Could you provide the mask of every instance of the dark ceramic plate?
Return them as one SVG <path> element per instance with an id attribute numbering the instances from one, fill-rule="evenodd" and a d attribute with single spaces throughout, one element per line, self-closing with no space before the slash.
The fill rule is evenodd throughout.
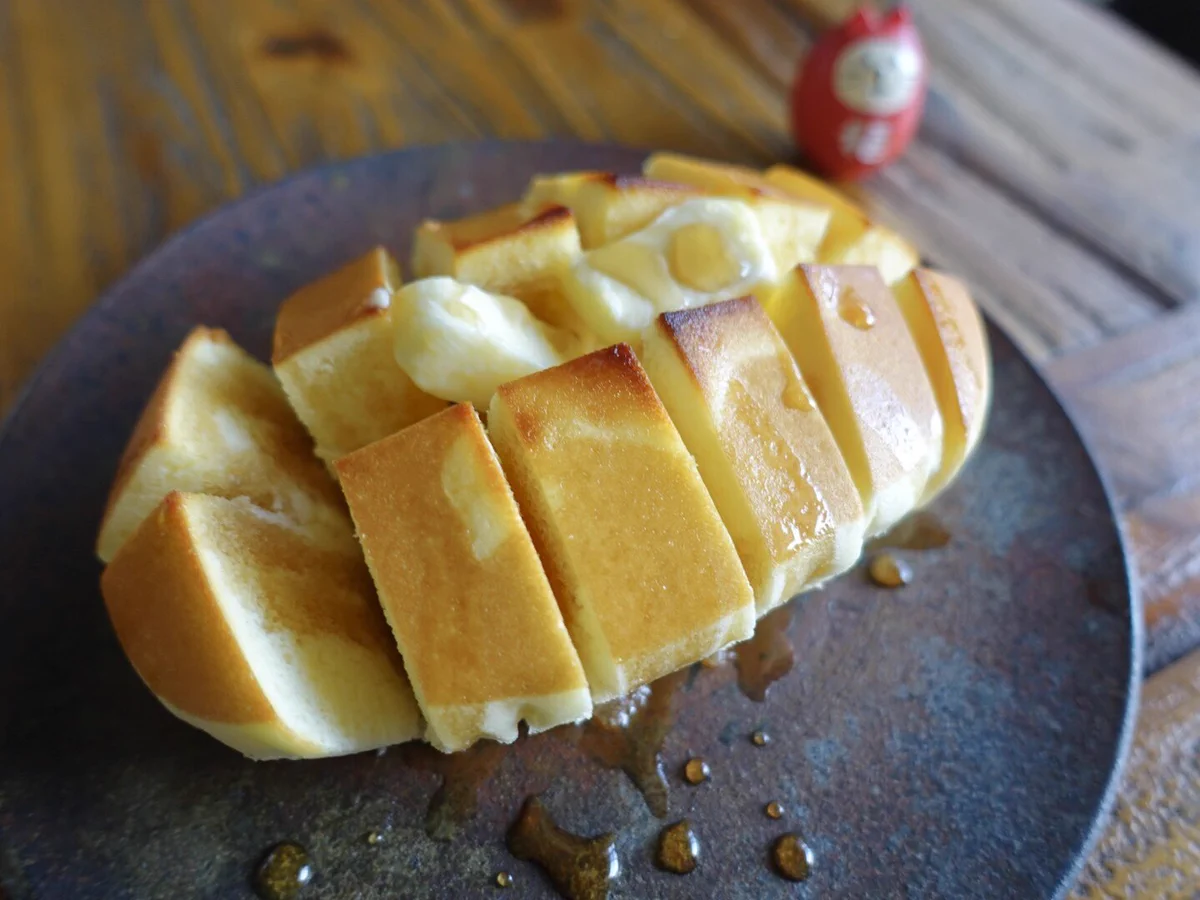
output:
<path id="1" fill-rule="evenodd" d="M 299 286 L 381 241 L 406 259 L 411 228 L 425 215 L 453 217 L 511 200 L 537 171 L 590 168 L 636 171 L 642 154 L 626 149 L 565 143 L 481 143 L 405 151 L 312 171 L 239 201 L 166 243 L 96 304 L 46 361 L 0 437 L 0 874 L 12 900 L 250 897 L 249 873 L 266 848 L 285 838 L 308 847 L 317 874 L 302 896 L 317 898 L 468 897 L 493 895 L 496 872 L 512 871 L 520 896 L 554 896 L 542 871 L 509 855 L 503 837 L 528 794 L 539 793 L 562 825 L 582 834 L 614 831 L 622 868 L 613 897 L 1048 897 L 1063 893 L 1106 810 L 1129 733 L 1140 643 L 1119 536 L 1103 486 L 1076 432 L 1048 388 L 1003 334 L 993 331 L 995 403 L 986 437 L 964 474 L 904 543 L 922 544 L 943 526 L 951 537 L 944 548 L 906 551 L 916 582 L 899 592 L 875 588 L 857 571 L 774 617 L 756 644 L 784 675 L 760 703 L 743 694 L 734 665 L 693 670 L 658 687 L 636 748 L 652 760 L 661 732 L 670 813 L 657 819 L 629 776 L 595 760 L 615 751 L 600 733 L 569 728 L 451 763 L 419 747 L 318 762 L 251 763 L 167 714 L 135 677 L 112 635 L 98 592 L 92 539 L 122 444 L 175 346 L 196 322 L 223 326 L 255 353 L 267 355 L 276 305 Z M 689 876 L 666 874 L 652 864 L 659 829 L 687 815 L 703 845 L 699 868 Z M 801 832 L 816 853 L 813 874 L 803 885 L 783 881 L 768 864 L 770 843 L 785 830 Z M 712 781 L 693 788 L 679 774 L 692 754 L 711 764 Z M 742 657 L 742 679 L 753 682 L 757 656 Z M 774 799 L 787 809 L 777 822 L 762 811 Z M 764 748 L 748 739 L 760 727 L 772 738 Z"/>

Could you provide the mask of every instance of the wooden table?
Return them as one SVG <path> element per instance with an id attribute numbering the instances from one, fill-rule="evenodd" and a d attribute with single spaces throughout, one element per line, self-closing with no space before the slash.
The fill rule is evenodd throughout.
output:
<path id="1" fill-rule="evenodd" d="M 32 367 L 98 292 L 178 227 L 240 192 L 311 164 L 408 144 L 487 136 L 573 135 L 762 164 L 791 155 L 785 116 L 785 88 L 814 31 L 846 14 L 847 0 L 458 0 L 447 2 L 272 0 L 0 0 L 0 409 L 6 408 Z M 1138 738 L 1115 818 L 1076 891 L 1083 897 L 1195 898 L 1200 887 L 1200 583 L 1200 303 L 1200 77 L 1104 15 L 1073 0 L 915 0 L 933 66 L 932 89 L 921 138 L 903 160 L 864 187 L 863 198 L 922 246 L 932 260 L 968 277 L 985 307 L 1047 371 L 1075 413 L 1111 481 L 1138 574 L 1148 629 L 1147 671 Z"/>

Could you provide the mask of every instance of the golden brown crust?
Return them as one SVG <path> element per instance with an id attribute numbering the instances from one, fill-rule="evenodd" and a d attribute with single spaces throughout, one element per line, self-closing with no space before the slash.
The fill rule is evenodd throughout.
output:
<path id="1" fill-rule="evenodd" d="M 410 675 L 432 725 L 437 728 L 432 707 L 477 704 L 582 690 L 587 686 L 549 586 L 502 471 L 473 406 L 459 404 L 341 459 L 336 464 L 369 564 Z"/>
<path id="2" fill-rule="evenodd" d="M 181 388 L 180 373 L 186 359 L 202 343 L 213 343 L 236 347 L 228 333 L 222 329 L 197 326 L 191 331 L 173 355 L 172 359 L 143 410 L 120 458 L 106 507 L 105 518 L 110 513 L 116 500 L 124 490 L 138 462 L 155 446 L 163 443 L 167 436 L 167 414 L 173 395 Z"/>
<path id="3" fill-rule="evenodd" d="M 389 296 L 399 280 L 398 269 L 395 262 L 383 247 L 377 246 L 364 255 L 326 276 L 303 287 L 282 304 L 277 316 L 272 357 L 273 364 L 278 365 L 307 347 L 365 317 L 385 314 L 387 306 L 378 302 L 375 291 L 385 291 Z"/>
<path id="4" fill-rule="evenodd" d="M 499 239 L 512 237 L 515 233 L 530 233 L 567 226 L 573 227 L 573 217 L 571 211 L 563 206 L 551 204 L 545 206 L 531 216 L 522 204 L 513 203 L 479 215 L 453 221 L 425 220 L 418 226 L 417 233 L 425 232 L 443 241 L 457 252 L 485 246 Z"/>
<path id="5" fill-rule="evenodd" d="M 102 575 L 101 589 L 114 629 L 131 663 L 152 691 L 172 706 L 194 717 L 232 724 L 263 723 L 275 720 L 275 711 L 263 693 L 230 628 L 217 598 L 213 595 L 196 551 L 185 509 L 186 495 L 171 493 L 126 542 Z"/>
<path id="6" fill-rule="evenodd" d="M 598 700 L 697 659 L 728 641 L 742 638 L 752 622 L 753 595 L 732 545 L 692 460 L 639 363 L 627 345 L 617 345 L 500 387 L 491 404 L 493 435 L 506 470 L 524 501 L 523 512 L 553 575 L 555 589 Z M 607 684 L 595 647 L 598 636 L 577 633 L 593 621 L 605 653 L 632 684 Z"/>
<path id="7" fill-rule="evenodd" d="M 497 393 L 513 399 L 527 390 L 530 379 L 537 379 L 539 402 L 535 404 L 510 403 L 515 425 L 523 441 L 534 444 L 544 441 L 560 416 L 566 420 L 573 411 L 576 416 L 599 427 L 619 427 L 624 424 L 631 408 L 662 422 L 671 423 L 629 344 L 621 343 L 590 353 L 551 369 L 499 387 Z"/>

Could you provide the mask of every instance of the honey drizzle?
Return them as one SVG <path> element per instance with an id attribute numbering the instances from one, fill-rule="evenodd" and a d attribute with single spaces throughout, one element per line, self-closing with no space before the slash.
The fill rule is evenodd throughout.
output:
<path id="1" fill-rule="evenodd" d="M 430 800 L 426 815 L 425 826 L 428 836 L 435 840 L 448 841 L 455 837 L 463 824 L 473 816 L 478 806 L 479 788 L 493 776 L 507 752 L 509 746 L 489 741 L 481 741 L 467 750 L 445 755 L 427 745 L 419 744 L 406 745 L 402 750 L 406 763 L 419 770 L 433 772 L 441 776 L 441 784 Z"/>
<path id="2" fill-rule="evenodd" d="M 763 702 L 771 685 L 791 671 L 795 662 L 794 648 L 788 632 L 793 614 L 790 603 L 779 607 L 761 619 L 757 624 L 753 637 L 733 648 L 738 675 L 738 684 L 744 695 L 757 702 Z"/>
<path id="3" fill-rule="evenodd" d="M 884 534 L 870 541 L 867 546 L 868 552 L 890 548 L 912 550 L 916 551 L 938 549 L 947 546 L 951 539 L 951 534 L 934 513 L 926 511 L 918 511 L 906 517 Z"/>
<path id="4" fill-rule="evenodd" d="M 506 836 L 508 848 L 515 857 L 536 863 L 547 873 L 557 890 L 568 900 L 605 900 L 612 884 L 619 874 L 620 866 L 615 847 L 615 838 L 611 833 L 592 838 L 584 838 L 561 829 L 537 796 L 531 796 L 525 801 L 520 814 Z"/>
<path id="5" fill-rule="evenodd" d="M 605 767 L 624 771 L 642 794 L 652 814 L 658 818 L 665 818 L 668 810 L 669 786 L 664 770 L 661 753 L 667 735 L 673 723 L 672 698 L 688 673 L 686 669 L 661 678 L 637 691 L 630 697 L 608 703 L 596 708 L 592 719 L 583 726 L 580 745 L 593 759 Z"/>

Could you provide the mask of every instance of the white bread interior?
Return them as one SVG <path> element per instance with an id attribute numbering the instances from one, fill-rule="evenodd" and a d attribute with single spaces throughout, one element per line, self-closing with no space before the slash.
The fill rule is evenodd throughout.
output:
<path id="1" fill-rule="evenodd" d="M 755 622 L 754 597 L 729 536 L 684 444 L 628 345 L 617 345 L 499 387 L 488 410 L 489 431 L 555 593 L 596 702 L 611 699 L 750 636 Z"/>
<path id="2" fill-rule="evenodd" d="M 586 679 L 546 577 L 495 454 L 473 406 L 462 403 L 339 460 L 336 465 L 385 612 L 393 630 L 427 725 L 427 740 L 443 752 L 462 750 L 483 737 L 511 743 L 523 719 L 532 733 L 590 717 L 592 706 Z"/>
<path id="3" fill-rule="evenodd" d="M 318 531 L 343 530 L 346 518 L 337 489 L 312 453 L 312 443 L 289 406 L 271 370 L 248 355 L 220 329 L 195 328 L 179 348 L 141 416 L 119 464 L 97 541 L 97 556 L 110 561 L 127 538 L 167 493 L 173 490 L 204 492 L 229 497 L 244 496 L 265 509 L 273 510 Z"/>
<path id="4" fill-rule="evenodd" d="M 691 453 L 729 531 L 756 596 L 759 617 L 801 591 L 849 569 L 860 556 L 867 521 L 860 497 L 837 443 L 786 346 L 757 301 L 748 296 L 701 308 L 662 314 L 644 336 L 641 358 L 657 391 Z"/>
<path id="5" fill-rule="evenodd" d="M 401 283 L 399 269 L 385 249 L 377 247 L 338 270 L 304 287 L 282 304 L 277 317 L 272 362 L 293 409 L 315 440 L 317 454 L 328 462 L 443 409 L 446 404 L 420 390 L 396 363 L 393 356 L 392 296 Z"/>
<path id="6" fill-rule="evenodd" d="M 142 523 L 105 570 L 100 584 L 117 636 L 138 674 L 171 712 L 253 759 L 308 758 L 352 753 L 419 738 L 422 728 L 417 706 L 349 526 L 339 535 L 314 536 L 283 514 L 263 510 L 247 501 L 172 491 Z"/>

